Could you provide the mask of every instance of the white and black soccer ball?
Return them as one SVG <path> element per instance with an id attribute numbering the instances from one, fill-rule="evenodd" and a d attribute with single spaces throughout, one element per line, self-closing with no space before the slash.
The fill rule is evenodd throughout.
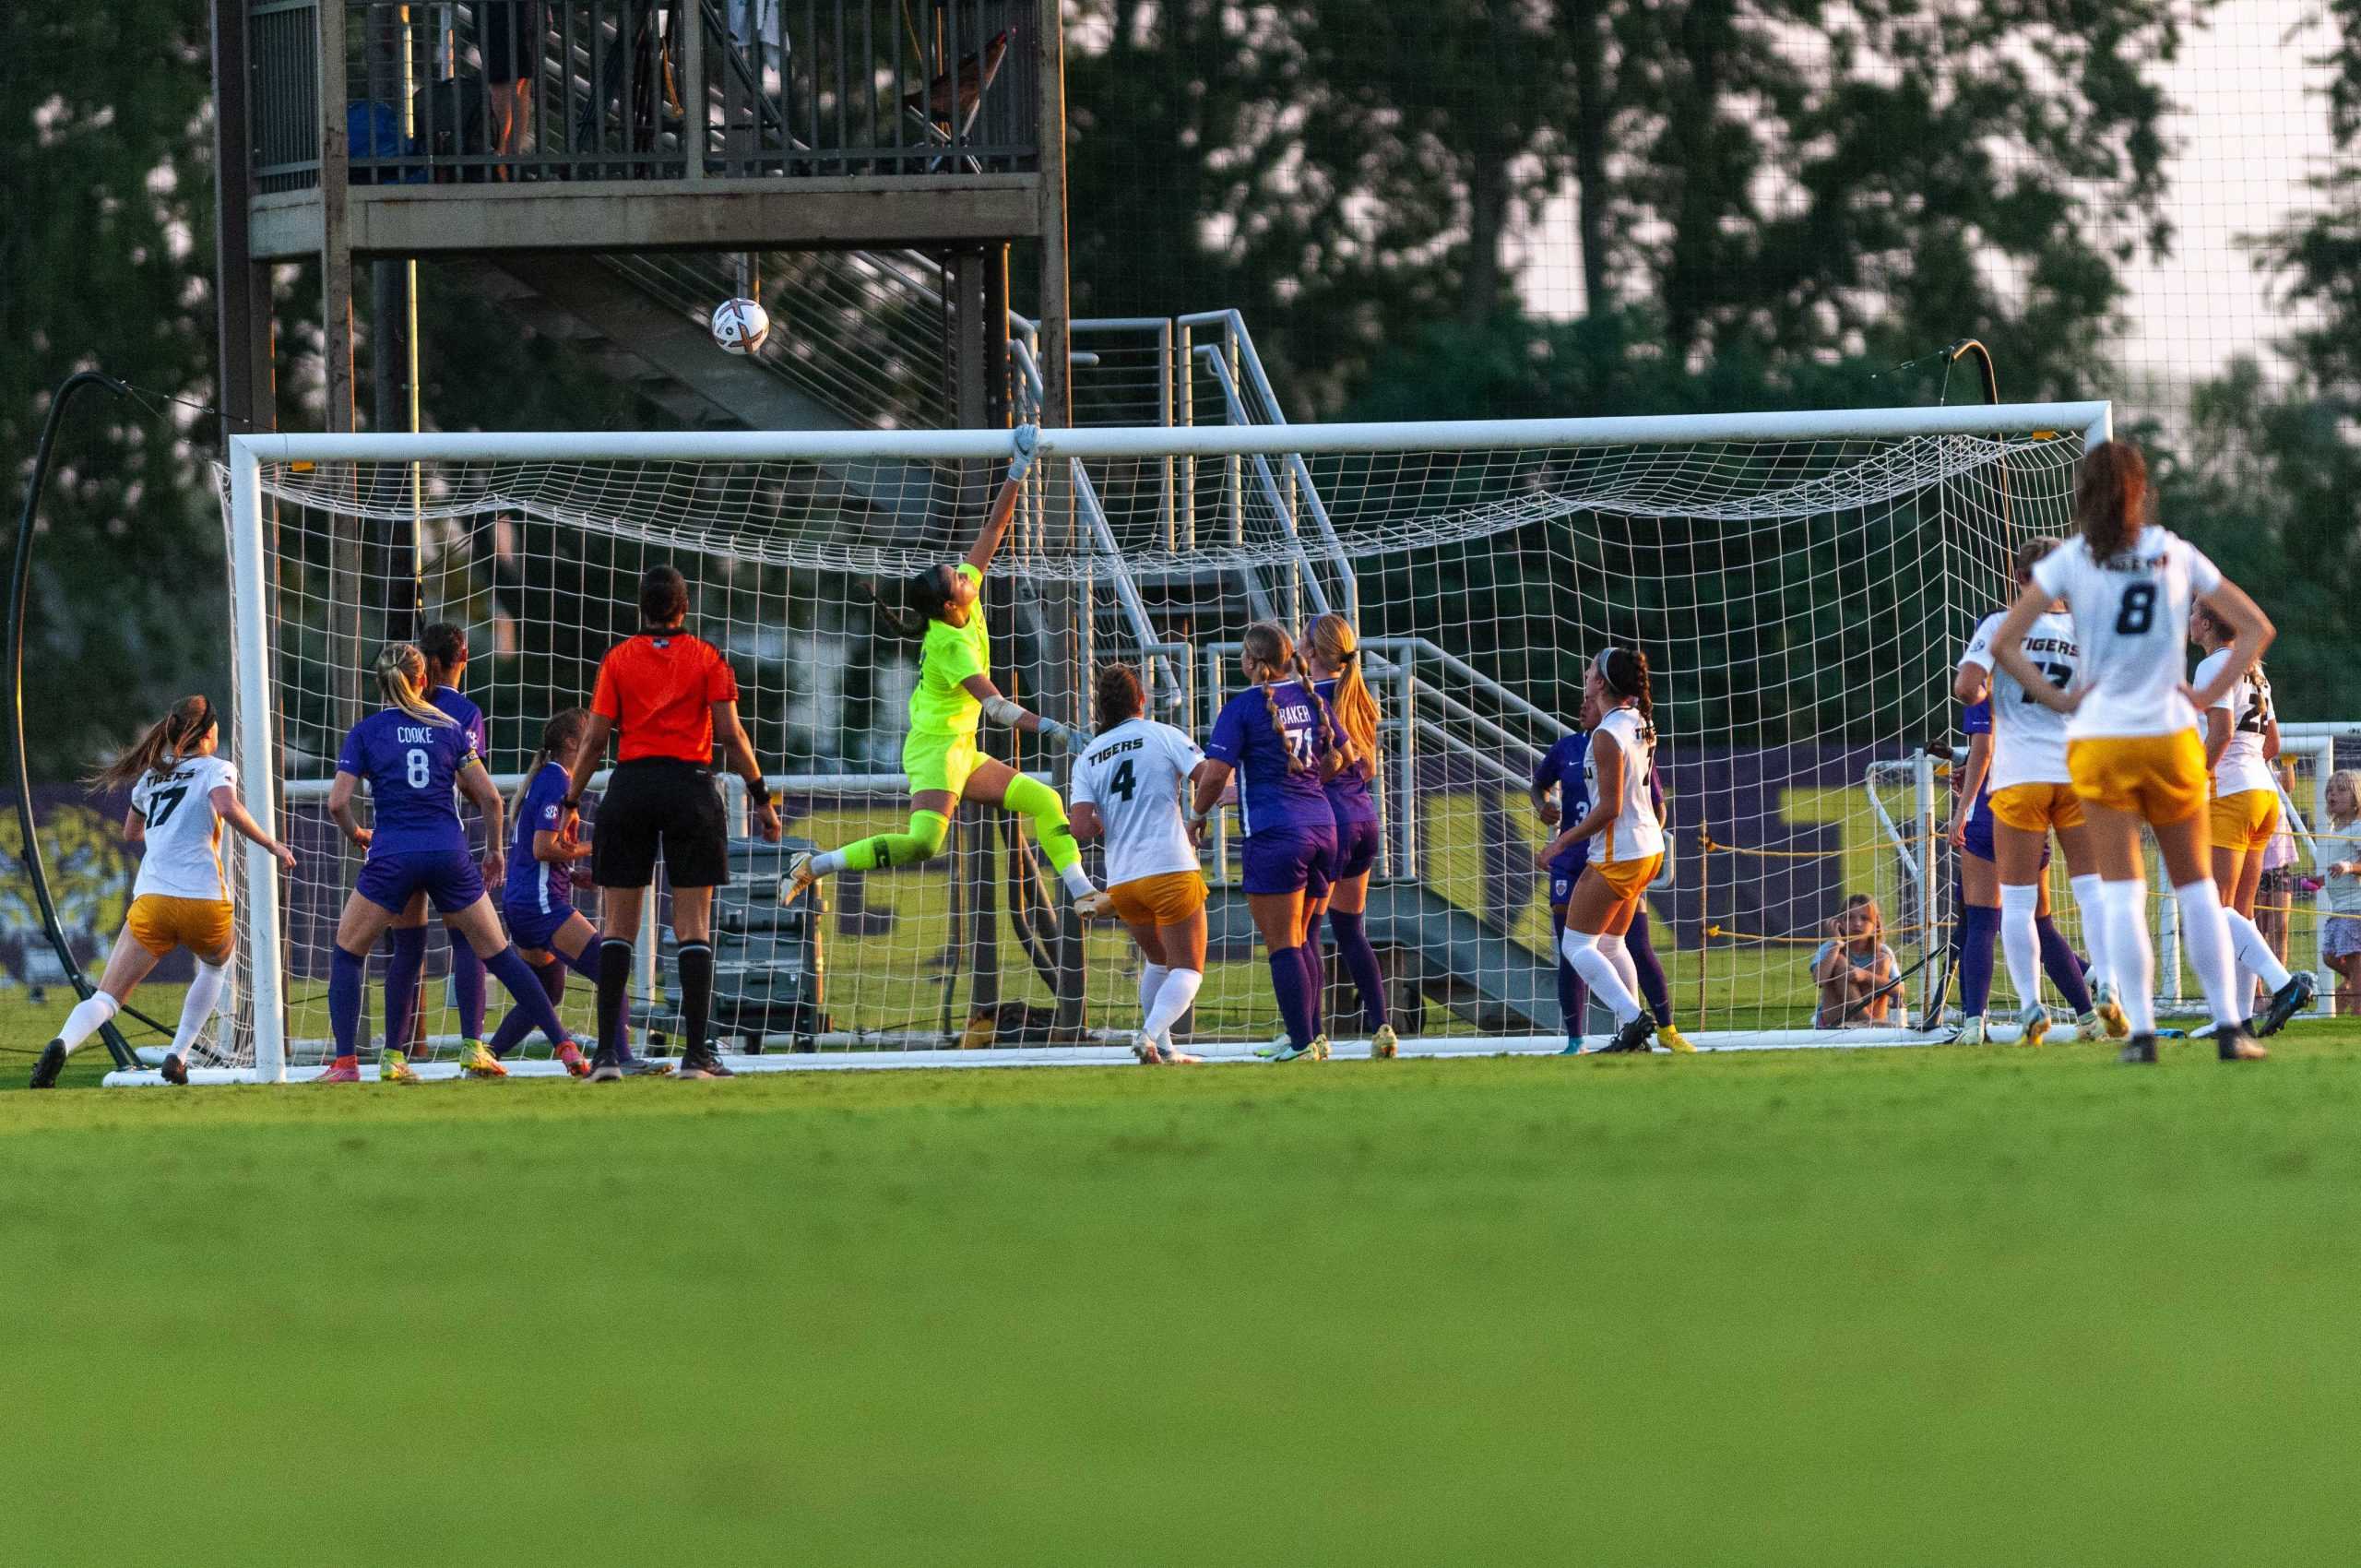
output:
<path id="1" fill-rule="evenodd" d="M 736 298 L 724 302 L 712 312 L 710 322 L 711 334 L 716 344 L 725 351 L 735 355 L 746 355 L 759 351 L 770 330 L 769 317 L 762 305 L 753 299 Z"/>

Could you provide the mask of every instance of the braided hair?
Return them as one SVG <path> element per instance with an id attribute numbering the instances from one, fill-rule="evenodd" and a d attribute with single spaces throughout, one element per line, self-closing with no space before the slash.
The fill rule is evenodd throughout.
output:
<path id="1" fill-rule="evenodd" d="M 1241 640 L 1241 653 L 1249 672 L 1261 686 L 1272 729 L 1280 740 L 1289 773 L 1315 771 L 1296 755 L 1275 698 L 1275 687 L 1291 674 L 1301 683 L 1320 721 L 1323 754 L 1335 751 L 1335 727 L 1327 704 L 1319 697 L 1313 681 L 1299 649 L 1284 627 L 1274 622 L 1258 622 L 1247 629 Z"/>

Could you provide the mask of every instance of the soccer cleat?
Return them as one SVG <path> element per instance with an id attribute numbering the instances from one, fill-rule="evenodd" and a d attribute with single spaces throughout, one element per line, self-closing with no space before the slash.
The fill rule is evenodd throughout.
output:
<path id="1" fill-rule="evenodd" d="M 1290 1042 L 1280 1046 L 1257 1048 L 1255 1055 L 1275 1063 L 1290 1062 L 1300 1059 L 1319 1060 L 1318 1048 L 1323 1042 L 1315 1041 L 1299 1048 Z"/>
<path id="2" fill-rule="evenodd" d="M 2017 1016 L 2021 1028 L 2020 1043 L 2025 1046 L 2038 1048 L 2043 1044 L 2050 1026 L 2047 1009 L 2036 1001 L 2026 1004 Z"/>
<path id="3" fill-rule="evenodd" d="M 383 1083 L 417 1083 L 421 1081 L 417 1074 L 411 1070 L 404 1054 L 398 1051 L 387 1050 L 381 1056 L 379 1081 Z"/>
<path id="4" fill-rule="evenodd" d="M 2097 982 L 2094 1010 L 2104 1028 L 2106 1037 L 2112 1039 L 2126 1039 L 2130 1032 L 2127 1016 L 2115 996 L 2112 983 L 2104 980 Z"/>
<path id="5" fill-rule="evenodd" d="M 798 850 L 789 857 L 788 871 L 777 881 L 777 900 L 782 907 L 792 903 L 817 883 L 819 877 L 811 870 L 814 856 L 811 850 Z"/>
<path id="6" fill-rule="evenodd" d="M 559 1047 L 554 1058 L 564 1065 L 568 1075 L 578 1078 L 586 1075 L 589 1070 L 589 1064 L 583 1055 L 575 1042 L 569 1040 Z"/>
<path id="7" fill-rule="evenodd" d="M 326 1072 L 314 1082 L 318 1083 L 359 1083 L 361 1079 L 357 1056 L 347 1055 L 334 1058 Z"/>
<path id="8" fill-rule="evenodd" d="M 1398 1057 L 1398 1038 L 1394 1028 L 1389 1024 L 1380 1026 L 1373 1033 L 1370 1044 L 1370 1052 L 1372 1060 L 1390 1060 Z"/>
<path id="9" fill-rule="evenodd" d="M 2295 1015 L 2309 1005 L 2315 992 L 2317 983 L 2309 971 L 2299 971 L 2293 974 L 2287 983 L 2274 992 L 2262 1017 L 2254 1026 L 2254 1033 L 2263 1036 L 2274 1034 L 2285 1027 Z"/>
<path id="10" fill-rule="evenodd" d="M 1585 1053 L 1584 1042 L 1581 1036 L 1569 1037 L 1568 1044 L 1558 1054 L 1564 1056 L 1574 1056 Z"/>
<path id="11" fill-rule="evenodd" d="M 61 1039 L 53 1039 L 42 1050 L 32 1071 L 29 1087 L 34 1089 L 53 1088 L 68 1054 Z"/>
<path id="12" fill-rule="evenodd" d="M 1111 918 L 1115 912 L 1110 894 L 1104 889 L 1095 889 L 1074 899 L 1074 907 L 1078 918 L 1087 921 L 1097 921 Z"/>
<path id="13" fill-rule="evenodd" d="M 2118 1062 L 2125 1064 L 2154 1064 L 2158 1062 L 2157 1037 L 2151 1032 L 2132 1036 L 2118 1054 Z"/>
<path id="14" fill-rule="evenodd" d="M 1650 1049 L 1649 1042 L 1655 1027 L 1652 1019 L 1643 1013 L 1619 1026 L 1611 1040 L 1596 1053 L 1633 1053 L 1645 1052 Z"/>
<path id="15" fill-rule="evenodd" d="M 625 1053 L 621 1059 L 622 1071 L 624 1076 L 670 1076 L 674 1071 L 673 1063 L 664 1059 L 644 1058 Z"/>
<path id="16" fill-rule="evenodd" d="M 682 1079 L 715 1079 L 735 1077 L 735 1074 L 723 1063 L 718 1054 L 709 1050 L 683 1053 L 675 1076 Z"/>
<path id="17" fill-rule="evenodd" d="M 1697 1048 L 1678 1031 L 1674 1025 L 1657 1025 L 1655 1034 L 1655 1040 L 1674 1053 L 1696 1053 Z"/>
<path id="18" fill-rule="evenodd" d="M 594 1054 L 587 1071 L 584 1075 L 584 1081 L 593 1083 L 619 1081 L 625 1075 L 624 1069 L 615 1056 L 602 1048 Z"/>
<path id="19" fill-rule="evenodd" d="M 2213 1032 L 2218 1059 L 2225 1062 L 2267 1060 L 2269 1053 L 2242 1025 L 2225 1025 L 2217 1028 Z"/>
<path id="20" fill-rule="evenodd" d="M 189 1081 L 186 1063 L 179 1053 L 168 1053 L 160 1066 L 160 1075 L 168 1084 L 185 1087 Z"/>
<path id="21" fill-rule="evenodd" d="M 1979 1015 L 1966 1019 L 1953 1043 L 1966 1046 L 1979 1046 L 1988 1043 L 1988 1028 L 1986 1016 Z"/>
<path id="22" fill-rule="evenodd" d="M 2093 1041 L 2100 1038 L 2104 1028 L 2103 1023 L 2095 1010 L 2081 1014 L 2076 1020 L 2075 1037 L 2078 1041 Z"/>
<path id="23" fill-rule="evenodd" d="M 459 1061 L 463 1075 L 488 1078 L 504 1078 L 509 1075 L 505 1067 L 481 1041 L 469 1041 L 464 1045 Z"/>
<path id="24" fill-rule="evenodd" d="M 1331 1058 L 1331 1039 L 1324 1032 L 1316 1036 L 1311 1048 L 1316 1059 L 1324 1062 Z"/>

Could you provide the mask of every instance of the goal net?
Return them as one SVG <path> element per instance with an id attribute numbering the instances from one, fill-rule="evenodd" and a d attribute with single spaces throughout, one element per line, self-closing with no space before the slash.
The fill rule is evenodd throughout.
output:
<path id="1" fill-rule="evenodd" d="M 994 680 L 1026 707 L 1086 727 L 1091 671 L 1109 659 L 1139 667 L 1156 715 L 1199 735 L 1240 682 L 1237 645 L 1248 624 L 1337 610 L 1355 619 L 1381 710 L 1382 843 L 1367 916 L 1406 1050 L 1538 1049 L 1563 1039 L 1533 770 L 1579 713 L 1584 666 L 1602 643 L 1638 647 L 1651 661 L 1671 855 L 1645 909 L 1683 1032 L 1762 1043 L 1822 1039 L 1809 965 L 1828 922 L 1856 892 L 1875 897 L 1901 980 L 1887 1005 L 1845 1021 L 1900 1031 L 1921 1022 L 1950 929 L 1954 866 L 1941 834 L 1959 721 L 1949 674 L 1974 622 L 2005 602 L 2013 541 L 2065 529 L 2072 468 L 2105 404 L 1640 420 L 1047 431 L 1016 520 L 987 582 Z M 220 1053 L 269 1074 L 320 1059 L 334 923 L 359 869 L 324 809 L 342 733 L 374 705 L 364 672 L 380 644 L 441 620 L 468 630 L 466 691 L 489 716 L 492 774 L 511 790 L 553 711 L 585 704 L 604 651 L 636 628 L 635 583 L 646 566 L 670 561 L 693 584 L 693 624 L 736 670 L 744 718 L 796 838 L 828 846 L 901 825 L 909 808 L 898 759 L 919 645 L 882 610 L 913 571 L 963 555 L 1007 460 L 1006 431 L 658 435 L 259 437 L 240 440 L 223 479 L 238 635 L 234 749 L 270 783 L 298 872 L 242 868 L 240 1003 Z M 1109 1057 L 1137 1021 L 1137 956 L 1120 927 L 1077 927 L 1026 833 L 994 810 L 963 808 L 944 856 L 923 866 L 833 879 L 809 913 L 777 902 L 777 849 L 742 839 L 718 920 L 717 1028 L 726 1047 L 766 1064 L 841 1064 L 971 1048 Z M 1211 949 L 1192 1038 L 1213 1054 L 1269 1039 L 1278 1016 L 1239 880 L 1235 818 L 1208 834 Z M 669 944 L 643 941 L 633 1021 L 656 1047 L 675 1037 Z M 438 932 L 421 1017 L 428 1046 L 457 1039 Z M 1064 759 L 988 725 L 984 751 L 1063 787 Z M 1365 1037 L 1360 1003 L 1336 965 L 1325 1009 L 1338 1039 Z M 576 980 L 565 1011 L 587 1030 L 589 987 Z M 385 1016 L 374 964 L 368 1016 Z"/>

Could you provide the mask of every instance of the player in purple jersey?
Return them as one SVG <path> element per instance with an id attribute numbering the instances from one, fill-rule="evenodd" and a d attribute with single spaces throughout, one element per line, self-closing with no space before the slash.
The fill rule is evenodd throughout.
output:
<path id="1" fill-rule="evenodd" d="M 389 934 L 390 954 L 385 973 L 386 1046 L 408 1054 L 422 1033 L 422 992 L 427 947 L 427 898 L 422 891 L 414 896 Z M 426 627 L 418 644 L 428 663 L 424 688 L 429 701 L 465 731 L 480 757 L 488 755 L 488 734 L 483 711 L 460 691 L 469 657 L 465 629 L 454 623 L 439 622 Z M 485 973 L 482 964 L 465 941 L 452 939 L 450 968 L 462 1037 L 462 1066 L 473 1075 L 493 1075 L 494 1062 L 484 1047 Z"/>
<path id="2" fill-rule="evenodd" d="M 500 899 L 502 919 L 552 1006 L 562 1002 L 569 967 L 597 983 L 599 929 L 572 901 L 576 878 L 573 868 L 590 859 L 592 847 L 581 841 L 564 807 L 571 776 L 563 759 L 575 755 L 589 717 L 587 708 L 567 708 L 546 723 L 540 742 L 510 804 L 514 834 Z M 520 1008 L 511 1010 L 491 1039 L 489 1048 L 494 1058 L 505 1060 L 532 1030 L 532 1018 Z M 619 1060 L 626 1074 L 662 1075 L 670 1065 L 629 1055 L 626 1034 Z M 572 1076 L 586 1076 L 590 1064 L 571 1043 L 556 1053 Z"/>
<path id="3" fill-rule="evenodd" d="M 554 1049 L 571 1039 L 529 968 L 503 934 L 485 883 L 503 877 L 503 803 L 465 730 L 421 695 L 427 661 L 414 644 L 395 643 L 381 650 L 374 670 L 386 707 L 353 726 L 340 751 L 327 810 L 350 841 L 368 850 L 362 870 L 338 921 L 328 998 L 337 1054 L 323 1082 L 358 1082 L 358 1039 L 366 955 L 421 890 L 549 1038 Z M 454 791 L 464 793 L 484 816 L 491 837 L 481 873 L 469 853 Z M 390 1043 L 382 1060 L 381 1080 L 416 1081 L 402 1053 Z M 360 827 L 352 803 L 363 779 L 370 785 L 374 828 Z"/>
<path id="4" fill-rule="evenodd" d="M 1337 861 L 1324 909 L 1339 956 L 1355 982 L 1375 1059 L 1397 1055 L 1397 1039 L 1389 1020 L 1383 976 L 1365 925 L 1369 881 L 1382 845 L 1382 825 L 1372 786 L 1377 777 L 1379 707 L 1362 674 L 1358 633 L 1344 616 L 1332 612 L 1316 617 L 1307 628 L 1301 649 L 1318 696 L 1329 706 L 1337 730 L 1350 744 L 1351 757 L 1324 785 L 1338 837 Z M 1311 927 L 1315 932 L 1322 911 L 1321 902 L 1308 900 Z M 1316 935 L 1310 945 L 1317 959 Z"/>
<path id="5" fill-rule="evenodd" d="M 1559 739 L 1536 766 L 1528 789 L 1537 816 L 1547 826 L 1579 820 L 1591 809 L 1584 767 L 1590 731 L 1599 719 L 1598 704 L 1586 695 L 1575 731 Z M 1624 936 L 1624 948 L 1632 960 L 1643 997 L 1657 1025 L 1656 1036 L 1677 1051 L 1689 1045 L 1674 1025 L 1668 980 L 1661 961 L 1653 951 L 1648 907 L 1643 898 Z M 1574 885 L 1589 860 L 1591 841 L 1583 838 L 1557 856 L 1545 866 L 1554 950 L 1561 948 L 1567 909 Z M 1588 997 L 1587 984 L 1560 950 L 1557 968 L 1558 993 L 1569 1050 L 1580 1051 Z M 1651 802 L 1662 820 L 1667 802 L 1660 776 L 1652 758 L 1649 778 Z"/>
<path id="6" fill-rule="evenodd" d="M 1254 923 L 1265 944 L 1275 993 L 1288 1033 L 1287 1045 L 1264 1048 L 1272 1059 L 1325 1058 L 1328 1040 L 1319 1028 L 1320 973 L 1308 944 L 1307 900 L 1325 894 L 1337 847 L 1335 819 L 1323 783 L 1347 761 L 1333 719 L 1285 629 L 1266 621 L 1246 629 L 1240 659 L 1249 688 L 1228 701 L 1218 715 L 1194 784 L 1189 816 L 1192 826 L 1202 824 L 1236 775 L 1245 835 L 1241 856 L 1244 885 Z"/>

